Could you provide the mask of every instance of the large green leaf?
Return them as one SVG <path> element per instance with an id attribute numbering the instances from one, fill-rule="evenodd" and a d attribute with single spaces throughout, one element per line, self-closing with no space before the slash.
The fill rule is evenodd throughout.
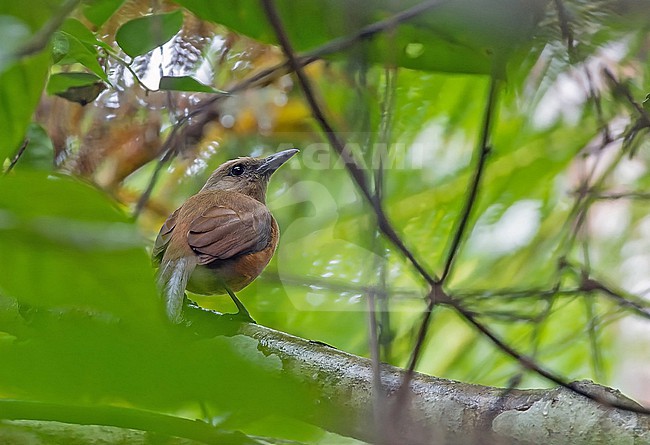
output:
<path id="1" fill-rule="evenodd" d="M 91 49 L 94 49 L 95 46 L 99 46 L 109 51 L 111 50 L 111 47 L 96 37 L 94 33 L 78 20 L 70 18 L 65 20 L 60 30 L 68 34 L 73 36 L 83 43 Z"/>
<path id="2" fill-rule="evenodd" d="M 64 31 L 59 31 L 56 35 L 59 47 L 64 47 L 68 50 L 63 54 L 61 54 L 58 63 L 62 65 L 80 63 L 90 70 L 102 79 L 108 82 L 108 78 L 98 61 L 98 53 L 96 48 L 81 41 L 75 36 Z M 60 41 L 65 40 L 66 44 L 62 45 Z"/>
<path id="3" fill-rule="evenodd" d="M 54 164 L 54 149 L 52 141 L 44 128 L 40 125 L 35 123 L 31 123 L 28 128 L 26 135 L 28 142 L 14 169 L 15 170 L 38 170 L 47 172 L 51 172 Z"/>
<path id="4" fill-rule="evenodd" d="M 13 16 L 23 21 L 29 25 L 30 29 L 34 32 L 40 29 L 52 16 L 64 2 L 64 0 L 32 0 L 28 3 L 15 1 L 4 1 L 0 2 L 0 15 Z"/>
<path id="5" fill-rule="evenodd" d="M 50 56 L 44 52 L 19 58 L 15 55 L 52 16 L 61 4 L 62 0 L 36 0 L 28 4 L 8 1 L 0 2 L 0 39 L 3 43 L 0 52 L 0 133 L 2 137 L 0 141 L 0 164 L 15 152 L 25 138 L 25 134 L 46 82 Z"/>
<path id="6" fill-rule="evenodd" d="M 93 74 L 82 72 L 66 72 L 64 73 L 57 73 L 50 76 L 46 89 L 49 94 L 55 94 L 63 92 L 71 88 L 92 85 L 100 81 L 100 78 Z"/>
<path id="7" fill-rule="evenodd" d="M 183 21 L 183 16 L 182 11 L 178 10 L 170 13 L 164 14 L 151 15 L 135 19 L 126 23 L 119 28 L 116 34 L 116 41 L 128 56 L 135 57 L 144 54 L 165 43 L 171 39 L 181 28 Z"/>
<path id="8" fill-rule="evenodd" d="M 67 72 L 65 73 L 58 73 L 51 75 L 46 89 L 49 94 L 56 95 L 80 104 L 85 105 L 95 100 L 106 87 L 103 81 L 94 74 L 82 72 Z"/>
<path id="9" fill-rule="evenodd" d="M 0 74 L 0 136 L 0 162 L 14 153 L 19 147 L 25 136 L 26 131 L 42 93 L 47 78 L 49 63 L 49 56 L 46 52 L 34 56 L 23 58 L 13 64 Z"/>
<path id="10" fill-rule="evenodd" d="M 473 73 L 489 73 L 496 59 L 506 57 L 510 51 L 529 40 L 543 12 L 546 2 L 541 0 L 451 0 L 440 4 L 410 20 L 407 25 L 400 25 L 395 32 L 385 32 L 371 39 L 369 45 L 357 45 L 356 50 L 373 62 L 395 64 L 413 69 Z M 350 1 L 315 1 L 301 3 L 299 7 L 291 0 L 279 0 L 275 2 L 288 34 L 297 51 L 311 50 L 335 38 L 354 35 L 364 26 L 384 19 L 419 3 L 414 1 L 400 2 L 398 7 L 394 2 L 364 0 Z M 234 30 L 265 42 L 276 43 L 275 32 L 271 27 L 257 0 L 231 0 L 216 2 L 208 0 L 175 0 L 201 18 L 230 27 Z"/>
<path id="11" fill-rule="evenodd" d="M 27 40 L 30 35 L 30 31 L 26 23 L 16 17 L 10 16 L 0 16 L 0 39 L 3 43 L 0 47 L 0 72 L 3 72 L 5 68 L 9 66 L 15 59 L 15 53 L 19 50 L 21 46 Z"/>
<path id="12" fill-rule="evenodd" d="M 124 0 L 87 0 L 84 2 L 83 13 L 86 18 L 92 22 L 95 26 L 100 26 L 108 20 L 120 7 L 124 2 Z"/>
<path id="13" fill-rule="evenodd" d="M 144 249 L 144 243 L 136 229 L 118 209 L 97 189 L 67 177 L 48 177 L 43 174 L 21 173 L 0 179 L 0 206 L 2 210 L 0 228 L 0 247 L 3 263 L 3 272 L 0 278 L 0 293 L 17 299 L 19 303 L 32 307 L 63 312 L 78 311 L 97 316 L 143 321 L 159 317 L 158 304 L 150 265 Z"/>

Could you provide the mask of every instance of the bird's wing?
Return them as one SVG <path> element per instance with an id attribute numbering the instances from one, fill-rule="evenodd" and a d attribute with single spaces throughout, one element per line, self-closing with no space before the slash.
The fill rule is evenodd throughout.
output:
<path id="1" fill-rule="evenodd" d="M 191 222 L 187 237 L 188 242 L 193 251 L 198 255 L 198 264 L 206 264 L 215 260 L 232 258 L 237 255 L 262 250 L 268 245 L 271 237 L 272 216 L 269 211 L 263 204 L 251 199 L 249 203 L 239 203 L 238 210 L 222 205 L 213 206 L 207 209 L 198 217 Z"/>
<path id="2" fill-rule="evenodd" d="M 152 261 L 158 266 L 162 260 L 165 251 L 169 243 L 174 229 L 176 225 L 176 218 L 180 209 L 176 209 L 167 219 L 162 226 L 155 241 L 152 251 Z"/>

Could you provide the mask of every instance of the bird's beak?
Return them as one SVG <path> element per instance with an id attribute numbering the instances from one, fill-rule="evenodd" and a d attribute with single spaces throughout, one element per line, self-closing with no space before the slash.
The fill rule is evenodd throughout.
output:
<path id="1" fill-rule="evenodd" d="M 288 149 L 269 156 L 263 159 L 262 163 L 257 169 L 257 173 L 262 174 L 266 174 L 270 175 L 274 172 L 283 164 L 300 151 L 297 149 Z"/>

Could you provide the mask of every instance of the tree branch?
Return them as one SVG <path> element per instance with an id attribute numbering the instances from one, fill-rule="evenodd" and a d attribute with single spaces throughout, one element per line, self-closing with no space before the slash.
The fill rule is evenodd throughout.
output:
<path id="1" fill-rule="evenodd" d="M 410 380 L 408 403 L 399 405 L 402 410 L 400 417 L 391 419 L 391 429 L 398 434 L 402 445 L 480 444 L 489 436 L 491 444 L 515 445 L 532 443 L 585 445 L 596 443 L 647 443 L 650 439 L 650 416 L 613 408 L 580 396 L 565 388 L 521 390 L 474 385 L 413 373 Z M 240 376 L 237 385 L 243 388 L 255 387 L 259 375 L 237 368 L 260 352 L 270 362 L 281 364 L 262 369 L 265 373 L 293 384 L 285 390 L 297 393 L 308 393 L 310 398 L 300 409 L 288 409 L 282 405 L 294 399 L 278 399 L 277 412 L 336 433 L 371 442 L 378 440 L 373 415 L 374 381 L 372 360 L 346 353 L 318 342 L 310 341 L 255 324 L 229 324 L 214 313 L 189 305 L 186 314 L 191 322 L 187 347 L 191 348 L 198 340 L 206 349 L 189 364 L 180 361 L 176 351 L 159 347 L 168 340 L 162 338 L 148 346 L 164 356 L 158 358 L 161 362 L 201 368 L 202 375 L 212 376 L 228 387 L 233 383 L 223 379 L 223 363 L 210 359 L 210 348 L 213 356 L 223 353 L 224 349 L 235 352 L 242 359 L 230 362 L 233 368 L 228 371 Z M 84 408 L 65 407 L 63 412 L 55 405 L 14 402 L 0 403 L 0 419 L 54 420 L 74 424 L 114 425 L 123 428 L 135 428 L 207 443 L 255 443 L 256 438 L 222 431 L 204 422 L 149 412 L 93 404 Z M 405 370 L 380 364 L 380 383 L 388 409 L 398 404 L 396 394 L 405 378 Z M 639 406 L 613 390 L 588 382 L 574 382 L 572 386 L 596 398 L 633 409 Z M 203 401 L 234 410 L 249 410 L 259 416 L 254 403 L 242 404 L 223 396 L 222 392 L 205 391 Z M 171 379 L 155 390 L 162 403 L 175 407 L 179 401 L 174 397 L 179 383 Z M 56 324 L 48 318 L 40 318 L 30 323 L 30 329 L 38 328 L 41 323 L 50 329 L 58 329 L 72 321 L 58 314 L 42 313 L 40 317 L 52 317 Z M 91 343 L 93 348 L 122 347 L 120 338 L 117 345 L 105 344 L 113 338 Z M 89 362 L 83 367 L 69 366 L 70 372 L 93 372 Z M 133 365 L 146 372 L 152 365 L 143 360 Z M 40 331 L 40 341 L 50 341 L 49 331 Z M 242 337 L 257 347 L 242 348 Z M 208 343 L 211 333 L 219 333 L 216 342 Z M 96 393 L 91 400 L 112 400 Z M 195 381 L 197 389 L 207 382 Z M 144 340 L 136 337 L 130 339 L 136 343 Z M 66 361 L 78 355 L 68 353 Z M 93 324 L 106 322 L 96 319 Z"/>
<path id="2" fill-rule="evenodd" d="M 51 421 L 82 425 L 101 425 L 152 432 L 169 436 L 181 437 L 203 443 L 226 443 L 234 445 L 258 445 L 262 443 L 238 432 L 227 432 L 221 431 L 208 423 L 164 414 L 123 407 L 101 406 L 75 406 L 59 404 L 12 400 L 0 400 L 0 419 L 7 420 L 28 420 Z"/>

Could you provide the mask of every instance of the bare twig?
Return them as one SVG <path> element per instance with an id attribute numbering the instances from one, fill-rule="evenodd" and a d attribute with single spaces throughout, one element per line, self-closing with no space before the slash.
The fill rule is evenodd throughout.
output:
<path id="1" fill-rule="evenodd" d="M 475 315 L 468 311 L 463 307 L 458 305 L 454 300 L 450 300 L 449 304 L 456 309 L 459 314 L 468 322 L 495 344 L 499 349 L 520 363 L 524 368 L 532 371 L 552 382 L 556 384 L 571 390 L 581 395 L 604 405 L 643 414 L 650 414 L 650 409 L 640 406 L 631 406 L 627 404 L 621 404 L 615 401 L 611 401 L 583 390 L 580 386 L 566 381 L 560 376 L 542 367 L 531 358 L 521 353 L 509 345 L 484 324 L 478 321 Z"/>
<path id="2" fill-rule="evenodd" d="M 432 9 L 449 3 L 449 0 L 431 0 L 425 1 L 385 19 L 361 28 L 358 32 L 352 35 L 335 39 L 297 58 L 305 58 L 314 57 L 318 58 L 338 52 L 357 44 L 360 41 L 369 39 L 377 34 L 392 30 L 402 23 L 409 21 Z"/>
<path id="3" fill-rule="evenodd" d="M 408 387 L 410 378 L 413 374 L 428 332 L 433 309 L 438 302 L 449 302 L 452 298 L 444 292 L 443 287 L 444 282 L 448 276 L 468 224 L 471 213 L 477 198 L 478 189 L 489 151 L 489 142 L 492 117 L 496 106 L 497 98 L 496 94 L 498 80 L 494 75 L 490 81 L 485 109 L 482 129 L 477 151 L 477 162 L 464 206 L 460 216 L 457 228 L 452 239 L 451 245 L 442 275 L 432 287 L 430 294 L 428 295 L 429 301 L 418 331 L 418 335 L 410 359 L 405 380 L 402 386 L 404 393 Z M 469 311 L 456 302 L 457 307 L 469 313 Z"/>
<path id="4" fill-rule="evenodd" d="M 473 208 L 477 199 L 478 190 L 490 150 L 489 143 L 492 122 L 497 103 L 497 97 L 498 79 L 492 75 L 490 82 L 483 120 L 482 130 L 478 147 L 477 161 L 472 180 L 469 186 L 469 191 L 456 230 L 452 239 L 446 262 L 440 278 L 440 283 L 444 283 L 449 275 L 458 252 L 460 244 L 465 234 Z"/>
<path id="5" fill-rule="evenodd" d="M 589 276 L 585 276 L 580 286 L 580 290 L 584 292 L 599 292 L 611 299 L 622 307 L 630 309 L 644 318 L 650 319 L 650 308 L 637 301 L 624 297 L 621 292 L 615 291 L 608 286 L 597 280 Z"/>
<path id="6" fill-rule="evenodd" d="M 356 294 L 368 294 L 372 293 L 376 298 L 387 298 L 403 300 L 414 300 L 421 301 L 427 294 L 415 289 L 401 288 L 385 288 L 380 285 L 359 285 L 338 280 L 330 277 L 326 279 L 316 276 L 301 276 L 285 274 L 279 275 L 270 271 L 266 271 L 259 279 L 281 282 L 285 285 L 291 285 L 303 287 L 309 286 L 315 289 L 320 289 L 338 292 L 344 292 Z"/>
<path id="7" fill-rule="evenodd" d="M 641 104 L 636 101 L 633 96 L 630 90 L 626 85 L 619 81 L 609 69 L 605 68 L 604 67 L 603 72 L 607 79 L 615 86 L 615 92 L 620 93 L 636 111 L 639 116 L 646 124 L 650 124 L 650 117 Z"/>
<path id="8" fill-rule="evenodd" d="M 555 7 L 557 11 L 560 28 L 562 35 L 562 37 L 567 43 L 568 52 L 570 60 L 574 58 L 574 41 L 573 32 L 570 25 L 567 11 L 562 0 L 554 0 Z"/>
<path id="9" fill-rule="evenodd" d="M 11 160 L 11 161 L 4 173 L 4 174 L 8 174 L 15 166 L 21 157 L 24 153 L 26 149 L 29 144 L 29 138 L 25 138 L 23 142 Z"/>
<path id="10" fill-rule="evenodd" d="M 609 193 L 597 193 L 592 195 L 593 198 L 597 200 L 617 200 L 621 199 L 642 200 L 646 200 L 650 199 L 650 193 L 646 192 L 613 192 Z"/>

